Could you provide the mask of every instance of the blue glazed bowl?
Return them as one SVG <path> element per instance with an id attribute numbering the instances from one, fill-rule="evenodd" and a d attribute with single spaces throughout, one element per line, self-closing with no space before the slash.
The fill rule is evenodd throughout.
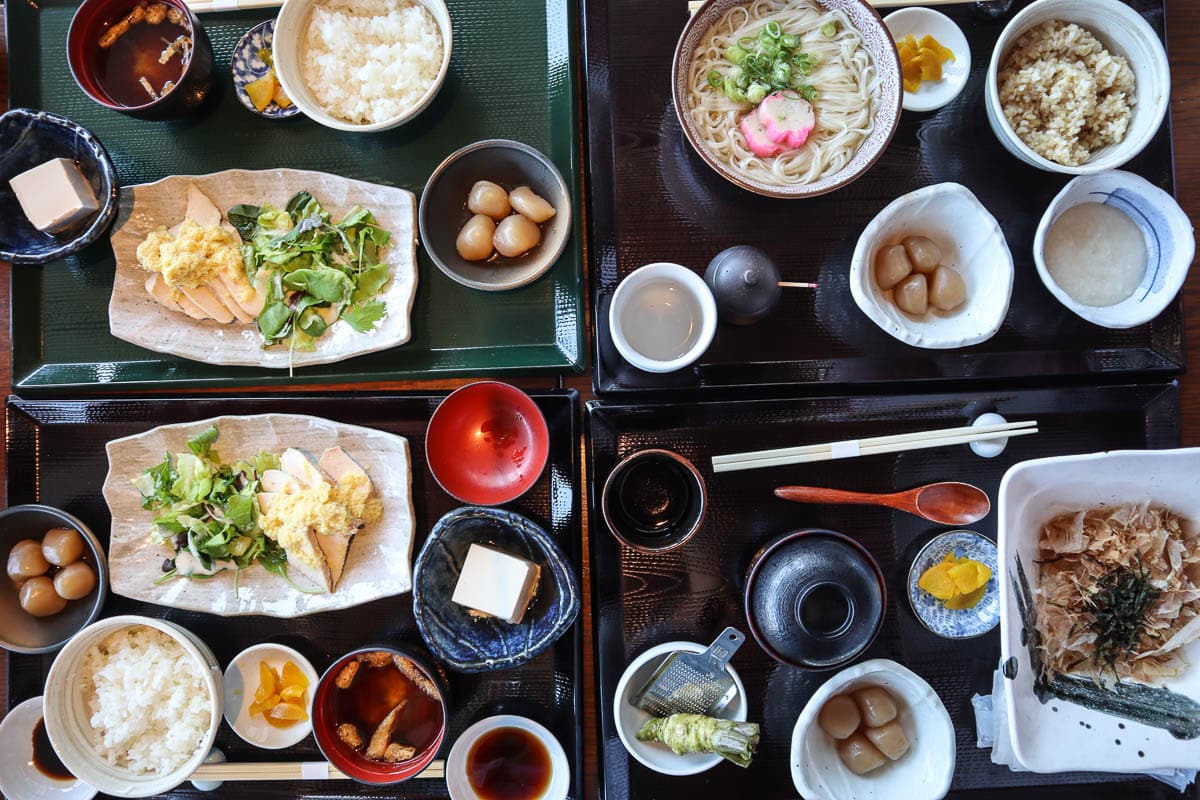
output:
<path id="1" fill-rule="evenodd" d="M 437 522 L 420 551 L 414 567 L 413 605 L 416 621 L 422 637 L 435 657 L 457 672 L 474 673 L 511 668 L 527 662 L 555 643 L 575 623 L 580 607 L 580 594 L 573 568 L 551 536 L 530 520 L 514 512 L 480 507 L 466 507 L 448 513 Z M 487 545 L 538 564 L 542 568 L 536 595 L 522 621 L 515 625 L 501 620 L 477 617 L 451 599 L 469 547 L 474 543 Z"/>
<path id="2" fill-rule="evenodd" d="M 948 639 L 963 639 L 977 637 L 989 632 L 1000 622 L 1000 611 L 997 546 L 994 542 L 977 533 L 961 530 L 940 534 L 928 542 L 917 555 L 910 569 L 907 582 L 907 592 L 912 609 L 920 622 L 931 632 Z M 971 608 L 954 610 L 948 609 L 938 600 L 918 586 L 919 577 L 928 569 L 943 560 L 950 551 L 960 558 L 970 558 L 985 564 L 992 572 L 983 596 L 977 604 Z"/>
<path id="3" fill-rule="evenodd" d="M 1106 328 L 1123 329 L 1141 325 L 1157 317 L 1175 297 L 1183 286 L 1195 253 L 1194 231 L 1191 221 L 1172 196 L 1140 176 L 1126 171 L 1113 170 L 1092 175 L 1084 175 L 1071 180 L 1053 200 L 1039 223 L 1034 242 L 1034 259 L 1041 280 L 1058 301 L 1083 319 Z M 1100 307 L 1083 305 L 1074 300 L 1055 282 L 1044 259 L 1045 244 L 1050 228 L 1062 213 L 1075 206 L 1088 202 L 1102 203 L 1126 214 L 1141 230 L 1146 245 L 1147 265 L 1141 283 L 1130 297 L 1112 306 Z"/>
<path id="4" fill-rule="evenodd" d="M 245 33 L 235 47 L 231 58 L 231 71 L 237 97 L 241 104 L 254 114 L 271 119 L 291 118 L 300 114 L 300 109 L 294 103 L 286 109 L 272 101 L 262 112 L 255 108 L 244 88 L 248 84 L 264 76 L 270 67 L 259 57 L 259 52 L 264 48 L 272 48 L 275 20 L 271 19 L 255 26 Z"/>
<path id="5" fill-rule="evenodd" d="M 110 227 L 117 215 L 119 186 L 115 169 L 104 147 L 92 133 L 67 118 L 48 112 L 29 109 L 13 109 L 0 116 L 0 259 L 16 264 L 41 264 L 71 255 L 99 239 Z M 50 234 L 39 231 L 29 222 L 9 184 L 12 178 L 44 162 L 56 158 L 67 158 L 76 162 L 94 191 L 101 207 L 97 213 L 65 232 Z"/>

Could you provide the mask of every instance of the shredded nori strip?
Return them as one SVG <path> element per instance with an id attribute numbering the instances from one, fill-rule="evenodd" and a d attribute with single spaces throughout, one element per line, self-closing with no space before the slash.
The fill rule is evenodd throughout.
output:
<path id="1" fill-rule="evenodd" d="M 1100 669 L 1108 668 L 1116 675 L 1118 661 L 1124 656 L 1134 656 L 1143 635 L 1147 616 L 1162 592 L 1152 585 L 1149 571 L 1143 566 L 1115 568 L 1097 580 L 1095 590 L 1084 600 L 1086 608 L 1095 616 L 1091 627 L 1096 634 L 1094 661 Z"/>

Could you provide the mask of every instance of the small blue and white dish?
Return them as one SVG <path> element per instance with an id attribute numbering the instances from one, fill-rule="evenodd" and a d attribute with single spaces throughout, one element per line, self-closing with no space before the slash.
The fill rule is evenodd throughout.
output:
<path id="1" fill-rule="evenodd" d="M 434 525 L 414 564 L 413 607 L 418 629 L 434 657 L 458 672 L 473 673 L 511 668 L 528 662 L 555 643 L 575 623 L 580 607 L 580 594 L 573 568 L 552 537 L 529 519 L 512 512 L 494 508 L 464 507 L 446 514 Z M 484 544 L 540 565 L 541 572 L 535 596 L 521 623 L 515 624 L 492 618 L 481 618 L 451 600 L 470 544 Z"/>
<path id="2" fill-rule="evenodd" d="M 964 639 L 977 637 L 987 633 L 998 625 L 1000 617 L 997 546 L 993 541 L 977 533 L 964 530 L 945 532 L 935 537 L 922 548 L 914 560 L 908 575 L 907 591 L 911 606 L 919 621 L 931 632 L 948 639 Z M 969 558 L 984 564 L 992 571 L 983 596 L 974 607 L 956 610 L 947 609 L 943 603 L 918 586 L 919 577 L 929 568 L 943 561 L 947 554 L 953 552 L 958 558 Z"/>
<path id="3" fill-rule="evenodd" d="M 1050 292 L 1065 306 L 1083 319 L 1106 328 L 1123 329 L 1141 325 L 1157 317 L 1175 297 L 1184 284 L 1195 252 L 1194 230 L 1190 220 L 1171 195 L 1138 175 L 1126 171 L 1112 170 L 1090 175 L 1082 175 L 1070 181 L 1054 199 L 1041 219 L 1034 241 L 1034 258 L 1040 278 Z M 1046 237 L 1055 220 L 1069 208 L 1088 202 L 1104 203 L 1126 214 L 1141 230 L 1145 238 L 1147 257 L 1146 271 L 1138 288 L 1130 297 L 1112 306 L 1100 307 L 1083 305 L 1074 300 L 1055 282 L 1044 259 Z"/>
<path id="4" fill-rule="evenodd" d="M 104 147 L 91 132 L 66 118 L 46 111 L 18 108 L 0 115 L 0 260 L 18 264 L 42 264 L 72 255 L 100 238 L 112 224 L 117 214 L 119 186 L 115 169 Z M 77 164 L 96 195 L 100 208 L 96 213 L 66 231 L 53 234 L 40 232 L 30 223 L 9 184 L 13 177 L 54 158 L 69 158 Z"/>
<path id="5" fill-rule="evenodd" d="M 257 110 L 244 89 L 247 84 L 264 76 L 270 68 L 262 59 L 259 54 L 263 48 L 272 48 L 275 20 L 271 19 L 257 25 L 245 33 L 234 48 L 231 61 L 231 70 L 236 95 L 243 106 L 256 115 L 272 119 L 290 118 L 299 114 L 301 110 L 294 104 L 285 109 L 273 101 L 262 111 Z"/>

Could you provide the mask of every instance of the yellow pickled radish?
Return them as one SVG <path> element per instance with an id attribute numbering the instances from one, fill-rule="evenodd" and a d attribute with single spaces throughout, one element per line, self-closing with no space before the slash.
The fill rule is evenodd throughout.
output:
<path id="1" fill-rule="evenodd" d="M 960 558 L 951 552 L 946 554 L 943 561 L 927 569 L 918 579 L 918 586 L 937 599 L 942 601 L 947 609 L 958 610 L 972 607 L 980 601 L 986 592 L 986 586 L 992 574 L 988 566 L 972 559 Z"/>
<path id="2" fill-rule="evenodd" d="M 896 42 L 900 60 L 905 91 L 916 92 L 923 81 L 937 81 L 943 78 L 942 63 L 954 60 L 953 52 L 944 46 L 931 35 L 926 35 L 919 41 L 911 34 Z"/>
<path id="3" fill-rule="evenodd" d="M 302 690 L 308 688 L 309 683 L 307 678 L 298 666 L 290 661 L 286 661 L 282 669 L 282 682 L 284 687 L 297 687 Z"/>
<path id="4" fill-rule="evenodd" d="M 948 574 L 955 585 L 958 594 L 969 594 L 987 583 L 991 576 L 991 570 L 985 565 L 972 560 L 966 559 L 949 568 Z"/>
<path id="5" fill-rule="evenodd" d="M 268 665 L 266 661 L 260 661 L 259 666 L 259 685 L 255 693 L 255 698 L 261 702 L 272 695 L 278 694 L 279 690 L 278 681 L 277 677 L 273 669 Z"/>
<path id="6" fill-rule="evenodd" d="M 945 601 L 957 594 L 958 590 L 953 580 L 948 573 L 951 565 L 944 562 L 935 565 L 926 570 L 919 578 L 918 586 L 936 598 Z"/>
<path id="7" fill-rule="evenodd" d="M 969 593 L 961 594 L 943 603 L 948 610 L 961 610 L 974 607 L 983 597 L 986 591 L 986 584 Z"/>
<path id="8" fill-rule="evenodd" d="M 300 721 L 308 718 L 306 711 L 302 706 L 288 702 L 279 702 L 268 711 L 267 716 L 273 719 L 283 721 Z"/>

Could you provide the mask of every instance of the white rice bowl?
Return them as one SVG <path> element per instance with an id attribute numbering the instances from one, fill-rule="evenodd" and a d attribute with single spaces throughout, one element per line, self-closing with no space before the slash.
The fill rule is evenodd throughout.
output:
<path id="1" fill-rule="evenodd" d="M 314 100 L 328 114 L 344 121 L 357 124 L 378 124 L 398 117 L 419 104 L 437 82 L 442 69 L 445 46 L 440 27 L 431 11 L 416 0 L 324 0 L 313 4 L 300 49 L 301 75 Z"/>
<path id="2" fill-rule="evenodd" d="M 187 762 L 202 745 L 211 723 L 210 696 L 196 661 L 173 637 L 147 626 L 137 626 L 120 629 L 89 649 L 83 660 L 81 677 L 91 716 L 89 736 L 95 754 L 109 764 L 136 774 L 168 774 Z"/>

